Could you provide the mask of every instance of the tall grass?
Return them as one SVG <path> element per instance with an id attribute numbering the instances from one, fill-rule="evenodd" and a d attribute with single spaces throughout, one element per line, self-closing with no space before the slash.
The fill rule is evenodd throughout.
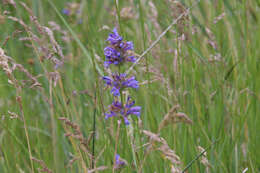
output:
<path id="1" fill-rule="evenodd" d="M 70 1 L 76 4 L 74 14 L 68 16 L 62 13 L 62 9 L 68 8 L 66 1 L 56 0 L 23 0 L 29 9 L 25 8 L 19 1 L 1 1 L 0 8 L 0 158 L 0 172 L 7 173 L 44 171 L 49 172 L 112 172 L 115 158 L 115 145 L 118 153 L 128 164 L 114 172 L 174 172 L 173 167 L 181 172 L 186 166 L 188 172 L 260 172 L 260 118 L 260 64 L 259 60 L 260 34 L 260 5 L 258 1 L 216 0 L 207 1 L 202 0 L 193 6 L 194 1 L 184 0 L 179 2 L 167 0 L 159 1 L 152 0 L 112 1 L 103 0 L 95 1 Z M 120 125 L 119 130 L 117 119 L 104 120 L 107 105 L 113 100 L 100 78 L 108 73 L 103 64 L 107 36 L 116 25 L 125 39 L 134 41 L 136 55 L 140 56 L 158 39 L 157 44 L 148 51 L 130 71 L 130 66 L 121 69 L 135 75 L 141 85 L 137 91 L 130 91 L 138 105 L 142 106 L 141 119 L 132 118 L 130 126 Z M 187 16 L 183 16 L 171 27 L 167 33 L 159 37 L 164 30 L 189 7 L 192 7 Z M 38 29 L 46 25 L 53 33 L 56 43 L 50 38 L 50 33 Z M 167 152 L 176 155 L 176 160 L 168 160 Z M 50 20 L 54 22 L 61 28 L 55 30 Z M 23 21 L 27 27 L 21 25 L 18 21 Z M 40 38 L 40 42 L 34 39 L 34 35 Z M 34 15 L 38 22 L 29 18 Z M 15 6 L 11 3 L 3 2 L 16 2 Z"/>

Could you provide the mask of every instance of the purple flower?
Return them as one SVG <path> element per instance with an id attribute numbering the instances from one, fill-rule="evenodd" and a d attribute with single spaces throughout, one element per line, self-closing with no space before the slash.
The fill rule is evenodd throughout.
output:
<path id="1" fill-rule="evenodd" d="M 134 46 L 132 41 L 127 41 L 129 42 L 121 42 L 119 45 L 119 47 L 125 51 L 132 50 L 134 50 Z"/>
<path id="2" fill-rule="evenodd" d="M 115 169 L 119 169 L 126 165 L 126 161 L 125 161 L 122 159 L 121 158 L 119 154 L 116 154 L 115 158 L 116 162 L 115 165 Z"/>
<path id="3" fill-rule="evenodd" d="M 110 33 L 107 39 L 109 45 L 104 48 L 104 54 L 106 59 L 104 63 L 105 68 L 108 68 L 112 64 L 117 65 L 121 65 L 126 62 L 136 62 L 136 59 L 133 53 L 134 47 L 133 42 L 129 41 L 123 41 L 123 37 L 119 35 L 119 34 L 116 28 L 114 28 L 112 33 Z M 118 117 L 123 120 L 126 125 L 130 124 L 128 117 L 130 115 L 135 115 L 140 118 L 141 106 L 134 106 L 135 102 L 128 97 L 125 104 L 117 100 L 112 102 L 108 110 L 105 114 L 105 119 L 113 117 Z M 139 84 L 135 77 L 136 76 L 129 77 L 124 73 L 114 73 L 110 76 L 104 76 L 103 79 L 106 85 L 111 88 L 112 95 L 116 97 L 120 95 L 123 89 L 128 88 L 135 88 L 135 89 L 139 88 Z M 119 155 L 117 155 L 117 161 L 117 163 L 119 159 Z"/>
<path id="4" fill-rule="evenodd" d="M 139 87 L 138 82 L 139 81 L 135 80 L 135 76 L 131 76 L 133 77 L 127 78 L 123 83 L 122 81 L 122 86 L 126 87 L 133 88 L 137 89 Z"/>
<path id="5" fill-rule="evenodd" d="M 133 115 L 137 115 L 135 116 L 140 117 L 141 107 L 139 106 L 133 106 L 135 103 L 136 102 L 130 99 L 132 98 L 128 97 L 127 99 L 127 103 L 125 105 L 125 109 L 124 116 L 127 116 L 132 114 Z"/>
<path id="6" fill-rule="evenodd" d="M 109 110 L 108 113 L 105 113 L 105 119 L 107 119 L 113 117 L 117 117 L 121 116 L 124 120 L 124 123 L 127 125 L 131 124 L 130 123 L 128 119 L 128 116 L 131 115 L 136 115 L 139 119 L 141 111 L 141 107 L 139 106 L 134 106 L 135 103 L 129 96 L 125 105 L 122 105 L 122 103 L 118 101 L 113 101 L 113 103 L 109 106 Z"/>
<path id="7" fill-rule="evenodd" d="M 70 10 L 65 8 L 65 9 L 62 10 L 62 13 L 68 16 L 70 15 Z"/>
<path id="8" fill-rule="evenodd" d="M 110 77 L 106 76 L 104 76 L 103 79 L 106 83 L 107 84 L 105 85 L 112 86 L 112 81 Z"/>
<path id="9" fill-rule="evenodd" d="M 105 119 L 107 119 L 111 117 L 117 116 L 118 112 L 119 114 L 123 108 L 123 107 L 121 103 L 122 102 L 117 101 L 113 101 L 111 105 L 109 107 L 109 113 L 105 113 Z"/>
<path id="10" fill-rule="evenodd" d="M 126 61 L 131 62 L 135 62 L 136 60 L 137 59 L 133 56 L 128 56 L 126 59 Z"/>
<path id="11" fill-rule="evenodd" d="M 120 155 L 118 154 L 116 154 L 116 164 L 121 165 L 126 163 L 124 162 L 120 159 Z"/>
<path id="12" fill-rule="evenodd" d="M 104 55 L 106 56 L 106 60 L 104 64 L 105 67 L 107 67 L 111 64 L 113 64 L 117 65 L 123 61 L 123 58 L 121 57 L 121 53 L 115 49 L 111 47 L 106 47 L 104 50 Z"/>
<path id="13" fill-rule="evenodd" d="M 107 40 L 111 44 L 104 49 L 104 54 L 106 58 L 106 61 L 104 62 L 104 66 L 107 68 L 110 64 L 119 65 L 124 62 L 135 62 L 136 60 L 132 54 L 131 51 L 135 50 L 134 49 L 134 47 L 133 42 L 130 41 L 124 42 L 123 39 L 118 33 L 116 28 L 114 28 L 113 33 L 110 33 Z"/>
<path id="14" fill-rule="evenodd" d="M 104 82 L 105 80 L 106 85 L 112 88 L 111 91 L 111 93 L 115 96 L 120 96 L 120 90 L 126 88 L 135 88 L 135 89 L 139 88 L 139 84 L 137 80 L 136 81 L 134 76 L 127 78 L 125 73 L 120 74 L 114 73 L 113 72 L 112 77 L 106 76 L 103 77 Z"/>
<path id="15" fill-rule="evenodd" d="M 119 53 L 121 52 L 119 52 L 115 49 L 111 47 L 106 47 L 104 50 L 104 55 L 109 58 L 119 58 L 121 54 Z"/>
<path id="16" fill-rule="evenodd" d="M 112 45 L 120 43 L 123 39 L 123 37 L 121 37 L 118 33 L 116 28 L 114 28 L 113 31 L 113 33 L 110 33 L 107 39 L 107 41 L 109 41 Z"/>

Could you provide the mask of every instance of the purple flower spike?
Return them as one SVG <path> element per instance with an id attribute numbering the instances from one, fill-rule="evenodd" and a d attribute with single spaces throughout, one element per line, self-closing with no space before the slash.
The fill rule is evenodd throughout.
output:
<path id="1" fill-rule="evenodd" d="M 113 101 L 113 103 L 109 106 L 109 110 L 108 113 L 105 113 L 105 119 L 109 119 L 108 118 L 121 116 L 124 119 L 125 125 L 129 125 L 130 123 L 128 119 L 129 114 L 130 115 L 134 115 L 138 117 L 139 119 L 141 112 L 141 107 L 139 106 L 133 106 L 135 103 L 136 102 L 130 99 L 132 98 L 128 97 L 126 104 L 122 106 L 122 103 L 118 101 Z"/>
<path id="2" fill-rule="evenodd" d="M 114 73 L 110 76 L 105 76 L 102 78 L 104 81 L 106 86 L 110 88 L 110 93 L 114 96 L 116 101 L 113 101 L 108 110 L 105 114 L 105 119 L 113 117 L 118 117 L 122 120 L 124 120 L 125 125 L 129 125 L 130 123 L 128 116 L 133 115 L 137 116 L 139 119 L 141 112 L 141 106 L 134 106 L 135 102 L 128 97 L 127 102 L 124 104 L 118 101 L 118 96 L 120 96 L 123 90 L 127 88 L 132 88 L 139 89 L 139 84 L 135 77 L 136 76 L 127 77 L 126 73 Z M 137 59 L 135 58 L 133 50 L 134 50 L 134 45 L 132 41 L 123 41 L 123 37 L 119 35 L 119 34 L 116 28 L 114 28 L 112 33 L 110 33 L 107 39 L 109 45 L 104 48 L 104 54 L 105 56 L 104 67 L 108 69 L 110 65 L 113 64 L 117 66 L 122 65 L 126 62 L 130 62 L 135 63 Z M 120 156 L 116 154 L 116 161 L 120 166 Z"/>
<path id="3" fill-rule="evenodd" d="M 105 81 L 106 85 L 112 88 L 111 91 L 111 93 L 115 96 L 120 96 L 120 90 L 124 89 L 125 88 L 135 88 L 135 89 L 139 88 L 139 84 L 137 80 L 136 81 L 134 76 L 127 78 L 125 73 L 119 74 L 115 73 L 111 75 L 113 76 L 112 77 L 104 76 L 103 79 Z"/>
<path id="4" fill-rule="evenodd" d="M 118 33 L 116 28 L 114 28 L 113 31 L 113 33 L 110 33 L 107 39 L 107 40 L 111 44 L 104 49 L 104 54 L 106 58 L 105 62 L 104 63 L 104 67 L 108 68 L 110 64 L 119 65 L 120 65 L 124 62 L 135 62 L 136 60 L 132 54 L 134 53 L 130 52 L 134 50 L 134 46 L 132 41 L 123 41 L 123 39 Z"/>
<path id="5" fill-rule="evenodd" d="M 114 28 L 113 31 L 113 33 L 109 34 L 108 39 L 107 37 L 107 41 L 109 41 L 112 45 L 117 44 L 123 40 L 123 39 L 118 33 L 116 28 Z"/>

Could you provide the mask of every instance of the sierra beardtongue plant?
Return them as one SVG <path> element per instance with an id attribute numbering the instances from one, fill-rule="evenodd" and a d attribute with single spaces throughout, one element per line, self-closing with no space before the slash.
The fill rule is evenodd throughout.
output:
<path id="1" fill-rule="evenodd" d="M 106 59 L 104 63 L 104 67 L 107 68 L 111 67 L 112 64 L 118 67 L 118 71 L 111 74 L 111 76 L 104 76 L 103 79 L 107 87 L 111 88 L 111 93 L 114 98 L 114 100 L 108 108 L 108 110 L 105 114 L 105 119 L 113 117 L 123 118 L 125 124 L 128 125 L 130 124 L 129 119 L 128 120 L 129 115 L 136 115 L 139 119 L 141 111 L 141 106 L 134 106 L 135 102 L 129 95 L 126 102 L 127 103 L 123 103 L 122 91 L 128 88 L 132 88 L 137 89 L 139 88 L 139 84 L 135 77 L 136 76 L 127 77 L 127 74 L 123 73 L 120 73 L 120 67 L 126 63 L 135 63 L 136 59 L 132 52 L 134 48 L 133 46 L 133 42 L 127 41 L 123 41 L 123 37 L 119 35 L 116 28 L 114 28 L 112 33 L 110 33 L 107 39 L 109 45 L 104 48 L 104 54 Z M 119 96 L 121 96 L 121 101 L 119 101 Z"/>

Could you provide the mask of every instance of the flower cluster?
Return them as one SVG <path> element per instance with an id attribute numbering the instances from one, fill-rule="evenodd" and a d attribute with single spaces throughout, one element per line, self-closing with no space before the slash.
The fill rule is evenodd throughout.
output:
<path id="1" fill-rule="evenodd" d="M 107 119 L 111 117 L 118 116 L 122 116 L 126 125 L 128 125 L 130 124 L 128 118 L 126 118 L 130 115 L 137 115 L 135 116 L 140 117 L 141 107 L 139 106 L 133 106 L 135 103 L 136 102 L 130 99 L 132 98 L 128 97 L 126 104 L 123 105 L 121 102 L 117 101 L 113 101 L 113 102 L 109 107 L 109 112 L 104 115 L 106 115 L 105 118 Z"/>
<path id="2" fill-rule="evenodd" d="M 134 56 L 132 54 L 133 48 L 134 50 L 133 43 L 129 41 L 128 42 L 124 42 L 122 37 L 118 34 L 116 27 L 113 31 L 114 32 L 108 35 L 107 41 L 111 44 L 104 49 L 104 54 L 106 58 L 106 62 L 105 60 L 104 65 L 107 69 L 111 64 L 118 65 L 119 65 L 125 62 L 135 62 L 136 60 Z"/>
<path id="3" fill-rule="evenodd" d="M 104 76 L 103 79 L 107 87 L 111 88 L 111 93 L 114 97 L 114 100 L 110 106 L 109 105 L 108 111 L 105 115 L 106 119 L 113 117 L 121 117 L 124 121 L 126 125 L 130 124 L 128 117 L 130 115 L 135 115 L 140 118 L 141 106 L 134 106 L 135 102 L 128 96 L 126 103 L 122 103 L 124 100 L 119 101 L 119 97 L 124 89 L 128 88 L 132 88 L 136 89 L 139 88 L 139 84 L 135 77 L 136 76 L 127 77 L 127 74 L 118 72 L 114 72 L 111 76 Z M 133 47 L 133 43 L 129 41 L 123 41 L 123 37 L 119 35 L 116 28 L 110 33 L 107 39 L 109 46 L 105 47 L 104 52 L 106 59 L 104 63 L 105 68 L 107 68 L 111 65 L 120 66 L 127 62 L 135 62 L 136 58 L 132 55 Z"/>
<path id="4" fill-rule="evenodd" d="M 103 77 L 103 79 L 106 83 L 106 85 L 112 88 L 111 91 L 111 93 L 115 96 L 120 96 L 120 90 L 124 89 L 125 88 L 133 88 L 137 89 L 139 87 L 138 82 L 135 78 L 134 76 L 127 78 L 125 73 L 120 74 L 116 73 L 114 73 L 113 72 L 112 77 L 106 76 Z"/>
<path id="5" fill-rule="evenodd" d="M 122 168 L 128 163 L 123 159 L 121 158 L 119 154 L 116 154 L 115 159 L 116 160 L 115 167 L 113 168 L 118 169 Z"/>

